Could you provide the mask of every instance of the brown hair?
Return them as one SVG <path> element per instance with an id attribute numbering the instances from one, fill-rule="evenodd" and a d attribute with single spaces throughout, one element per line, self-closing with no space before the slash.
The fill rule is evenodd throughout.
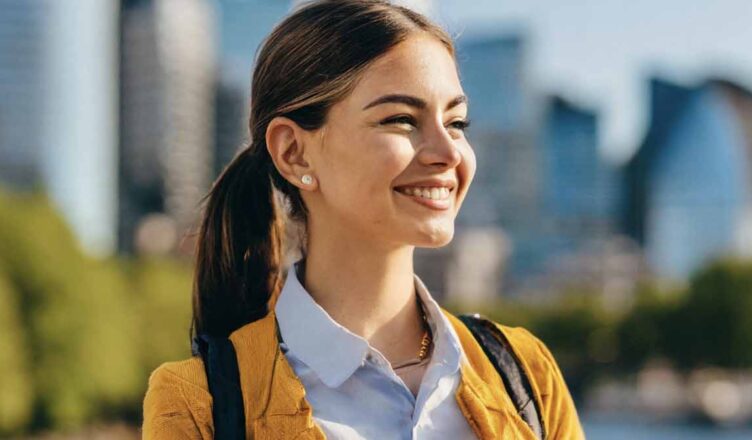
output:
<path id="1" fill-rule="evenodd" d="M 325 122 L 328 110 L 352 90 L 360 74 L 370 63 L 415 32 L 423 32 L 438 38 L 454 56 L 453 44 L 447 33 L 418 13 L 382 0 L 325 0 L 308 3 L 281 22 L 266 39 L 257 57 L 253 75 L 249 126 L 252 141 L 229 164 L 215 182 L 207 197 L 197 243 L 191 333 L 222 337 L 229 335 L 234 330 L 267 314 L 269 301 L 279 290 L 282 269 L 282 244 L 285 222 L 281 214 L 287 214 L 291 219 L 305 224 L 307 212 L 298 189 L 279 174 L 269 155 L 265 140 L 267 126 L 274 117 L 286 116 L 307 130 L 319 129 Z M 281 211 L 278 201 L 287 206 Z"/>

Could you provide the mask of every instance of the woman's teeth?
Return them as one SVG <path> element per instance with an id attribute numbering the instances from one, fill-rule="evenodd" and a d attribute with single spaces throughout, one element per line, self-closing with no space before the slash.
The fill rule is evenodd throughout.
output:
<path id="1" fill-rule="evenodd" d="M 403 188 L 399 188 L 398 191 L 408 195 L 416 196 L 429 199 L 436 200 L 441 200 L 445 199 L 449 197 L 450 190 L 445 187 L 433 187 L 429 188 L 425 187 L 405 187 Z"/>

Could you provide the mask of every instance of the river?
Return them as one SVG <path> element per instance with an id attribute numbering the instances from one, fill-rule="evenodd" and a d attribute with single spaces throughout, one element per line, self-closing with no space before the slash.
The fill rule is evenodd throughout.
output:
<path id="1" fill-rule="evenodd" d="M 657 423 L 633 421 L 622 421 L 610 419 L 596 419 L 584 418 L 583 423 L 586 434 L 588 440 L 752 440 L 752 427 L 736 428 L 721 428 L 704 425 L 673 423 Z"/>

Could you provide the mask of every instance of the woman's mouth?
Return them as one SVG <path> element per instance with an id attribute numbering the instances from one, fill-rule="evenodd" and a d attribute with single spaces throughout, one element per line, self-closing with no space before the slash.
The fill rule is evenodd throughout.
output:
<path id="1" fill-rule="evenodd" d="M 447 210 L 451 205 L 451 196 L 453 192 L 453 188 L 451 189 L 443 186 L 439 187 L 404 186 L 395 188 L 395 191 L 402 195 L 407 197 L 417 203 L 436 210 Z"/>

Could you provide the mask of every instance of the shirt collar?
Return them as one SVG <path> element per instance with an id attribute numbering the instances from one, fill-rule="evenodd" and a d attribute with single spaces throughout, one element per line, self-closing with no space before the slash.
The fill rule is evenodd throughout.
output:
<path id="1" fill-rule="evenodd" d="M 364 362 L 366 356 L 371 348 L 366 340 L 336 322 L 321 306 L 316 303 L 297 277 L 296 268 L 301 261 L 297 261 L 287 272 L 286 279 L 275 306 L 275 310 L 281 336 L 291 353 L 314 371 L 324 384 L 333 388 L 338 387 L 352 375 Z M 442 362 L 453 372 L 459 369 L 462 351 L 459 339 L 447 318 L 418 276 L 414 274 L 416 290 L 426 309 L 427 318 L 434 337 L 434 350 L 431 363 Z"/>
<path id="2" fill-rule="evenodd" d="M 462 347 L 458 336 L 449 320 L 440 306 L 433 298 L 428 289 L 416 273 L 414 276 L 415 280 L 416 291 L 425 307 L 427 320 L 433 336 L 434 345 L 431 364 L 438 363 L 442 363 L 448 367 L 448 373 L 453 373 L 459 370 L 463 354 Z"/>

